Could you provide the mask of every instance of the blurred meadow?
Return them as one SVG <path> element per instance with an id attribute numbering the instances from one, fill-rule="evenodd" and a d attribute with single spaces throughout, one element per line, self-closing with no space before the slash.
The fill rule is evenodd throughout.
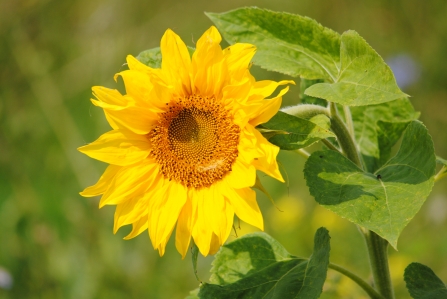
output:
<path id="1" fill-rule="evenodd" d="M 102 111 L 90 104 L 91 87 L 97 85 L 122 89 L 122 82 L 114 83 L 113 74 L 122 70 L 126 55 L 137 55 L 140 51 L 158 46 L 161 37 L 167 28 L 173 29 L 190 47 L 212 23 L 202 12 L 222 12 L 244 6 L 254 6 L 305 15 L 338 32 L 354 28 L 390 64 L 403 91 L 411 95 L 411 100 L 433 138 L 437 155 L 447 158 L 447 2 L 443 0 L 418 1 L 414 0 L 376 1 L 332 0 L 271 1 L 237 0 L 216 1 L 194 0 L 139 1 L 135 0 L 82 0 L 66 1 L 44 0 L 1 0 L 0 8 L 0 299 L 67 298 L 85 299 L 102 298 L 183 298 L 197 286 L 189 256 L 182 260 L 171 239 L 163 259 L 153 250 L 146 232 L 128 242 L 121 239 L 131 230 L 126 228 L 113 235 L 113 206 L 98 209 L 99 198 L 83 198 L 77 193 L 96 182 L 106 165 L 81 154 L 75 148 L 94 140 L 109 129 Z M 265 231 L 281 242 L 292 254 L 308 257 L 312 250 L 314 232 L 321 226 L 327 227 L 331 235 L 331 262 L 343 265 L 366 278 L 369 274 L 365 244 L 354 225 L 317 205 L 309 193 L 302 174 L 304 159 L 295 153 L 283 152 L 278 156 L 289 182 L 288 186 L 261 175 L 262 181 L 273 197 L 280 211 L 262 193 L 257 194 L 266 222 Z M 399 241 L 399 252 L 390 249 L 390 264 L 397 298 L 409 298 L 403 282 L 403 270 L 410 262 L 416 261 L 430 266 L 443 281 L 447 283 L 447 178 L 437 183 L 424 206 L 403 232 Z M 347 279 L 330 270 L 322 298 L 366 298 L 366 294 Z M 199 277 L 206 282 L 212 258 L 199 258 Z M 284 106 L 298 103 L 299 87 L 297 83 L 284 98 Z M 253 67 L 253 73 L 258 78 L 282 79 L 286 77 Z M 254 229 L 242 223 L 236 231 L 238 237 Z"/>

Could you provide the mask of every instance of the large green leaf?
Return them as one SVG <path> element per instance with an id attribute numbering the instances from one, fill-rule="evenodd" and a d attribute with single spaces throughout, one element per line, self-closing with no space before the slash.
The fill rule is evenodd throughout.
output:
<path id="1" fill-rule="evenodd" d="M 208 17 L 214 22 L 229 43 L 241 42 L 255 44 L 258 50 L 253 62 L 266 69 L 308 79 L 325 79 L 328 83 L 319 83 L 311 86 L 304 92 L 309 96 L 323 99 L 345 105 L 355 106 L 377 104 L 401 98 L 406 96 L 397 86 L 393 73 L 380 56 L 354 31 L 346 31 L 342 36 L 309 18 L 291 14 L 253 8 L 242 8 L 223 13 L 207 13 Z"/>
<path id="2" fill-rule="evenodd" d="M 405 269 L 404 278 L 408 289 L 412 298 L 417 299 L 447 299 L 447 290 L 446 286 L 436 275 L 430 268 L 422 264 L 418 263 L 412 263 Z"/>
<path id="3" fill-rule="evenodd" d="M 418 118 L 419 113 L 415 112 L 413 107 L 408 99 L 404 98 L 389 102 L 375 105 L 356 107 L 351 107 L 351 112 L 354 125 L 355 137 L 360 149 L 366 167 L 369 172 L 374 172 L 389 159 L 392 148 L 400 138 L 402 134 L 409 122 Z"/>
<path id="4" fill-rule="evenodd" d="M 430 192 L 434 183 L 435 159 L 433 144 L 431 138 L 423 124 L 418 121 L 412 121 L 405 130 L 401 146 L 398 153 L 373 174 L 364 171 L 338 152 L 332 151 L 321 151 L 315 152 L 310 156 L 305 165 L 304 174 L 311 193 L 320 204 L 344 218 L 363 227 L 373 231 L 390 242 L 393 247 L 397 248 L 397 240 L 402 230 L 419 210 Z"/>
<path id="5" fill-rule="evenodd" d="M 329 130 L 330 124 L 329 119 L 323 115 L 308 120 L 284 113 L 280 111 L 266 123 L 263 124 L 257 127 L 269 141 L 274 144 L 285 150 L 294 150 L 306 147 L 313 143 L 322 139 L 336 136 Z"/>
<path id="6" fill-rule="evenodd" d="M 306 90 L 305 94 L 313 97 L 320 98 L 343 105 L 358 106 L 376 104 L 387 102 L 407 96 L 398 87 L 392 71 L 375 50 L 370 47 L 363 38 L 359 36 L 357 32 L 353 31 L 346 31 L 341 37 L 340 61 L 341 61 L 340 69 L 334 81 L 330 83 L 321 83 L 313 85 Z"/>
<path id="7" fill-rule="evenodd" d="M 285 13 L 275 12 L 254 7 L 242 8 L 223 13 L 205 13 L 213 21 L 224 37 L 231 44 L 240 42 L 254 44 L 257 48 L 257 53 L 252 62 L 268 70 L 275 71 L 294 76 L 299 76 L 309 79 L 326 79 L 332 82 L 337 77 L 340 57 L 340 38 L 339 34 L 321 25 L 311 18 Z"/>
<path id="8" fill-rule="evenodd" d="M 314 250 L 310 259 L 298 258 L 289 254 L 278 242 L 265 233 L 255 233 L 244 236 L 223 246 L 216 256 L 212 270 L 211 284 L 203 284 L 200 289 L 199 298 L 210 298 L 217 299 L 226 298 L 230 299 L 241 298 L 260 298 L 281 299 L 285 298 L 296 299 L 311 299 L 320 297 L 325 279 L 329 262 L 330 240 L 328 232 L 325 228 L 321 228 L 316 232 Z"/>

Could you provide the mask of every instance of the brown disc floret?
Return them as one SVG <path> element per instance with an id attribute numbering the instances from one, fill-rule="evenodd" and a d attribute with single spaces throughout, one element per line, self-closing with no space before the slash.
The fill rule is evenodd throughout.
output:
<path id="1" fill-rule="evenodd" d="M 238 153 L 237 147 L 239 142 L 240 127 L 233 123 L 233 115 L 213 98 L 193 95 L 168 102 L 166 111 L 162 113 L 158 122 L 148 135 L 153 147 L 150 155 L 160 164 L 160 171 L 166 179 L 174 180 L 187 187 L 192 187 L 196 188 L 207 187 L 220 180 L 230 171 Z"/>

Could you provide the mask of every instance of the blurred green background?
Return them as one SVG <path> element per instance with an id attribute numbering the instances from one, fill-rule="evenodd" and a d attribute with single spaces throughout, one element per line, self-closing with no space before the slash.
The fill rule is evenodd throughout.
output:
<path id="1" fill-rule="evenodd" d="M 106 166 L 77 152 L 76 148 L 94 140 L 109 129 L 102 112 L 90 103 L 91 86 L 98 85 L 117 88 L 122 86 L 113 81 L 113 75 L 121 70 L 127 54 L 137 55 L 140 51 L 157 46 L 164 31 L 170 27 L 191 46 L 211 24 L 203 12 L 219 12 L 250 5 L 309 16 L 340 33 L 349 29 L 357 30 L 392 66 L 404 91 L 412 96 L 412 101 L 432 135 L 438 155 L 447 158 L 447 66 L 447 2 L 443 0 L 418 1 L 414 0 L 379 1 L 331 0 L 272 1 L 236 0 L 216 1 L 194 0 L 139 1 L 135 0 L 82 0 L 66 1 L 44 0 L 1 0 L 0 8 L 0 298 L 78 298 L 183 298 L 197 286 L 189 256 L 183 261 L 171 242 L 163 259 L 153 250 L 146 233 L 127 242 L 121 239 L 131 230 L 126 228 L 112 235 L 114 207 L 98 208 L 98 198 L 89 199 L 79 196 L 78 192 L 95 182 Z M 318 206 L 309 195 L 302 173 L 304 159 L 293 153 L 281 153 L 279 159 L 289 178 L 289 187 L 262 176 L 262 180 L 283 212 L 278 211 L 263 194 L 257 194 L 266 222 L 266 231 L 281 242 L 293 255 L 310 256 L 313 244 L 313 235 L 318 227 L 327 226 L 331 235 L 331 261 L 343 265 L 366 278 L 370 274 L 363 241 L 355 226 Z M 447 282 L 447 179 L 436 184 L 431 195 L 422 209 L 404 231 L 400 239 L 398 253 L 390 248 L 390 261 L 393 280 L 397 290 L 397 298 L 409 298 L 402 277 L 404 268 L 413 260 L 432 267 L 443 280 Z M 330 270 L 323 298 L 366 298 L 364 293 L 347 279 Z M 199 276 L 206 281 L 212 257 L 199 260 Z M 298 103 L 299 83 L 284 98 L 284 105 Z M 254 76 L 278 80 L 284 76 L 266 72 L 254 67 Z M 253 229 L 242 223 L 238 236 Z"/>

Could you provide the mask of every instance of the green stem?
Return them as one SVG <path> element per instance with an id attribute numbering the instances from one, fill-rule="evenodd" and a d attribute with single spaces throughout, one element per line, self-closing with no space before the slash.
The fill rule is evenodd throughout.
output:
<path id="1" fill-rule="evenodd" d="M 352 117 L 349 106 L 343 106 L 343 111 L 345 116 L 346 124 L 347 127 L 349 132 L 353 139 L 354 137 L 354 127 L 352 119 Z"/>
<path id="2" fill-rule="evenodd" d="M 349 159 L 356 164 L 359 168 L 363 169 L 362 163 L 354 141 L 348 129 L 339 115 L 335 103 L 330 103 L 331 122 L 331 126 L 332 130 L 335 134 L 340 145 L 340 146 L 347 157 Z"/>
<path id="3" fill-rule="evenodd" d="M 372 299 L 384 299 L 384 297 L 377 292 L 377 291 L 361 278 L 355 274 L 344 268 L 335 264 L 331 263 L 329 263 L 329 268 L 334 270 L 344 275 L 349 278 L 362 288 Z"/>
<path id="4" fill-rule="evenodd" d="M 352 134 L 341 118 L 334 103 L 330 103 L 329 110 L 323 107 L 315 105 L 299 105 L 282 109 L 283 112 L 300 117 L 308 119 L 318 114 L 323 114 L 327 116 L 331 119 L 331 128 L 337 137 L 338 142 L 344 154 L 361 169 L 364 169 L 361 159 L 354 140 L 353 128 L 351 128 Z M 394 299 L 394 295 L 389 271 L 387 251 L 388 242 L 373 232 L 365 229 L 359 228 L 364 234 L 368 250 L 370 262 L 374 280 L 375 287 L 383 298 L 390 299 Z M 350 110 L 346 118 L 351 120 Z M 357 282 L 360 278 L 358 278 L 352 279 Z M 371 287 L 365 287 L 371 292 Z M 360 282 L 360 286 L 366 286 Z M 381 298 L 376 296 L 370 298 Z M 349 274 L 351 278 L 355 276 Z"/>
<path id="5" fill-rule="evenodd" d="M 443 178 L 443 177 L 447 176 L 447 167 L 445 166 L 443 166 L 440 171 L 436 174 L 434 178 L 434 182 L 436 182 Z"/>
<path id="6" fill-rule="evenodd" d="M 393 299 L 394 295 L 389 271 L 387 251 L 388 242 L 373 232 L 365 229 L 360 228 L 363 232 L 367 246 L 371 268 L 373 275 L 375 287 L 380 294 L 387 299 Z M 350 160 L 356 164 L 359 168 L 364 169 L 354 140 L 348 129 L 340 117 L 338 113 L 336 105 L 334 103 L 330 103 L 331 119 L 331 126 L 333 131 L 337 136 L 338 141 L 343 151 Z"/>
<path id="7" fill-rule="evenodd" d="M 369 255 L 371 268 L 374 280 L 375 287 L 381 295 L 382 295 L 387 299 L 394 299 L 394 294 L 390 274 L 388 263 L 388 256 L 387 254 L 388 242 L 373 232 L 368 230 L 363 230 L 366 242 Z"/>
<path id="8" fill-rule="evenodd" d="M 303 157 L 307 159 L 310 157 L 310 154 L 306 151 L 303 149 L 297 149 L 299 150 L 295 150 L 293 151 L 299 154 Z"/>

